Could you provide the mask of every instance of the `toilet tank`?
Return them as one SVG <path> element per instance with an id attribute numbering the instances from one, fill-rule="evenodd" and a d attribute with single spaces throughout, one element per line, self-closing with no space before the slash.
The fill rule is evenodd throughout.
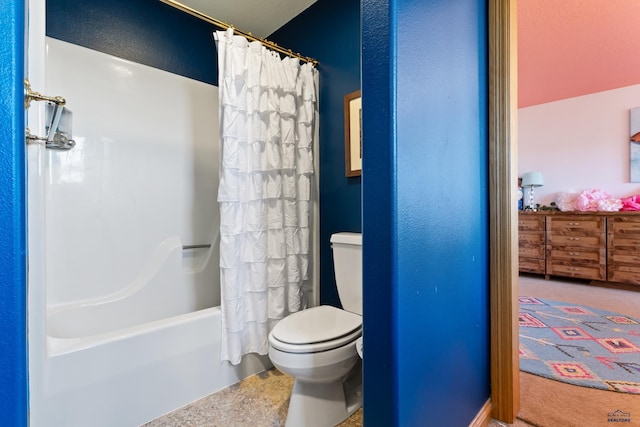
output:
<path id="1" fill-rule="evenodd" d="M 334 270 L 337 288 L 339 296 L 343 309 L 350 312 L 362 315 L 362 233 L 341 232 L 332 235 L 330 241 L 332 246 Z"/>

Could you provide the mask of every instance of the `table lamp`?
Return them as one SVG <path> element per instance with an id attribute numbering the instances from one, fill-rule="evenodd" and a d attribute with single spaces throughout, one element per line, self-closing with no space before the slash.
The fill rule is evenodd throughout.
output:
<path id="1" fill-rule="evenodd" d="M 522 187 L 524 188 L 529 187 L 529 202 L 525 209 L 526 210 L 531 210 L 536 211 L 537 209 L 534 203 L 534 188 L 543 186 L 544 184 L 543 178 L 541 172 L 530 172 L 522 174 Z"/>

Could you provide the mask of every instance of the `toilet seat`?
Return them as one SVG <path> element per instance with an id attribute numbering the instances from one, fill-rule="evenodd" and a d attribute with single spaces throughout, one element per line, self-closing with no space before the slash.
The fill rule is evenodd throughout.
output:
<path id="1" fill-rule="evenodd" d="M 362 316 L 328 305 L 316 307 L 298 312 L 283 319 L 275 326 L 269 336 L 270 344 L 278 350 L 291 353 L 311 353 L 330 350 L 351 343 L 361 336 L 362 322 Z"/>

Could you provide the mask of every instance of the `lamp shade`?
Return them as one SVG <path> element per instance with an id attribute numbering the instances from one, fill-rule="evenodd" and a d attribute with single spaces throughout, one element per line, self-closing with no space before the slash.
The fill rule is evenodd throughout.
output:
<path id="1" fill-rule="evenodd" d="M 544 185 L 542 174 L 539 172 L 530 172 L 522 174 L 522 184 L 521 182 L 522 187 L 539 187 Z"/>

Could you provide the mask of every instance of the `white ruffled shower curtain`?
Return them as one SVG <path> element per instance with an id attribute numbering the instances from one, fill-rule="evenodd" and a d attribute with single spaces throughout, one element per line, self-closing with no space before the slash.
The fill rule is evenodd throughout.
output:
<path id="1" fill-rule="evenodd" d="M 317 71 L 309 62 L 301 65 L 298 59 L 281 57 L 258 42 L 250 42 L 229 30 L 215 32 L 218 51 L 219 74 L 221 153 L 220 180 L 218 196 L 221 217 L 220 260 L 222 327 L 221 359 L 238 365 L 243 355 L 250 353 L 268 354 L 268 333 L 278 321 L 291 313 L 307 308 L 301 285 L 308 275 L 310 230 L 311 184 L 313 173 L 313 149 L 317 112 Z"/>

